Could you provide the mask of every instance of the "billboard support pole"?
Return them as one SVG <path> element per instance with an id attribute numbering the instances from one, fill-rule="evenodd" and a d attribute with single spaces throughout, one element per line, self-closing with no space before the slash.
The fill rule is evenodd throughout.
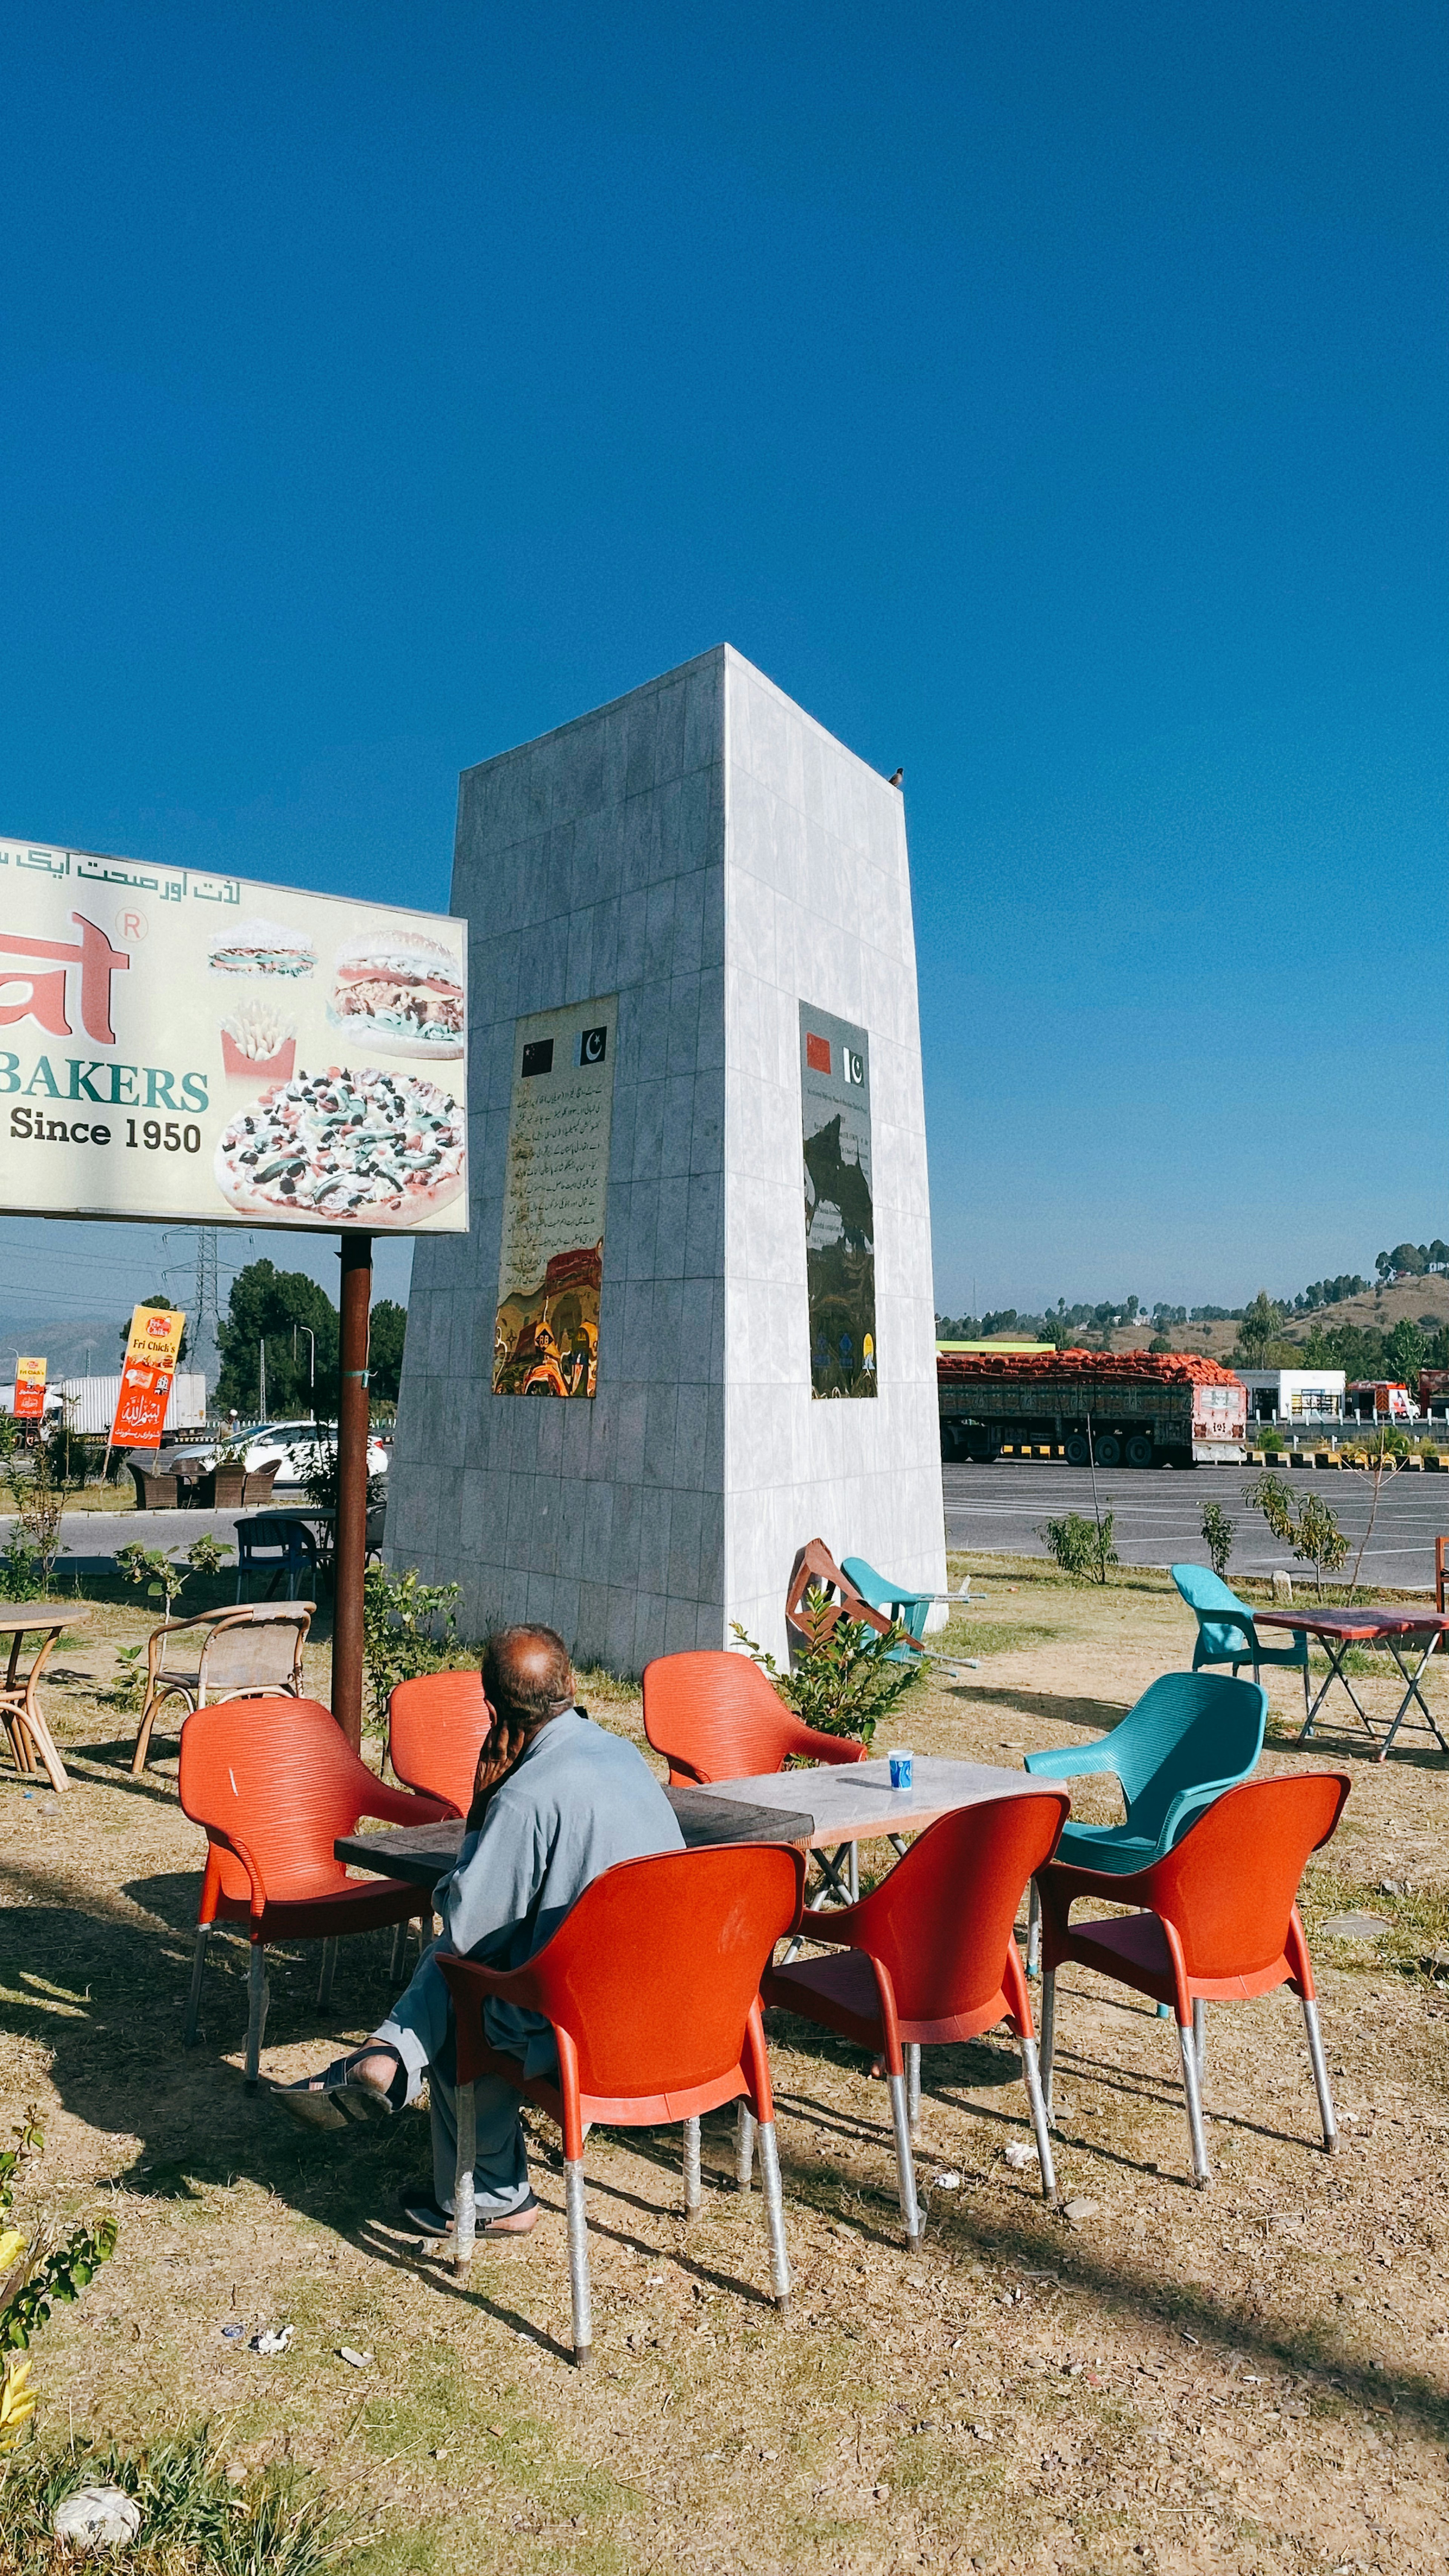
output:
<path id="1" fill-rule="evenodd" d="M 334 1550 L 333 1714 L 352 1750 L 360 1753 L 362 1732 L 363 1622 L 369 1431 L 368 1360 L 373 1238 L 367 1234 L 345 1235 L 338 1246 L 341 1266 L 337 1508 Z"/>

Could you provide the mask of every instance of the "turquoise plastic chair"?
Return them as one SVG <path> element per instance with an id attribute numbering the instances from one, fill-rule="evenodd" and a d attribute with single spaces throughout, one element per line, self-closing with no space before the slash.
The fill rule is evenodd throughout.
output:
<path id="1" fill-rule="evenodd" d="M 1127 1812 L 1122 1822 L 1104 1827 L 1070 1821 L 1063 1828 L 1054 1858 L 1098 1871 L 1128 1873 L 1148 1868 L 1175 1845 L 1195 1819 L 1224 1792 L 1250 1777 L 1261 1752 L 1269 1706 L 1262 1686 L 1211 1674 L 1176 1672 L 1159 1677 L 1113 1730 L 1093 1743 L 1028 1753 L 1024 1767 L 1032 1776 L 1067 1779 L 1111 1772 L 1120 1780 Z M 1033 1881 L 1028 1930 L 1028 1969 L 1035 1975 L 1039 1942 L 1039 1901 Z"/>
<path id="2" fill-rule="evenodd" d="M 1302 1672 L 1306 1713 L 1309 1699 L 1308 1636 L 1300 1632 L 1287 1647 L 1262 1647 L 1251 1611 L 1214 1572 L 1195 1563 L 1173 1565 L 1170 1570 L 1176 1589 L 1198 1619 L 1198 1636 L 1193 1659 L 1194 1672 L 1211 1665 L 1230 1664 L 1235 1677 L 1241 1664 L 1251 1665 L 1256 1682 L 1262 1665 L 1295 1668 Z"/>
<path id="3" fill-rule="evenodd" d="M 935 1596 L 909 1592 L 891 1583 L 865 1560 L 855 1557 L 842 1560 L 841 1570 L 871 1607 L 903 1625 L 918 1644 L 924 1637 L 926 1618 Z"/>

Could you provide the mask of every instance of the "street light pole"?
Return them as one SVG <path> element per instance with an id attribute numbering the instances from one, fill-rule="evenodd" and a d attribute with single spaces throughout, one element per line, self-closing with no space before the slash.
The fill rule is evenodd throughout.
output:
<path id="1" fill-rule="evenodd" d="M 299 1331 L 305 1334 L 309 1341 L 309 1405 L 310 1417 L 315 1421 L 315 1334 L 313 1330 L 294 1322 L 293 1329 L 293 1342 L 294 1362 L 296 1357 L 297 1337 Z"/>

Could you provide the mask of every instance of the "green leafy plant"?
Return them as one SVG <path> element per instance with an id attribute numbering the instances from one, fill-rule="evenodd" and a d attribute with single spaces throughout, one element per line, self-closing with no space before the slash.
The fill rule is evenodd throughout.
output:
<path id="1" fill-rule="evenodd" d="M 32 1595 L 48 1597 L 57 1555 L 70 1552 L 61 1545 L 59 1536 L 66 1488 L 56 1480 L 48 1451 L 43 1444 L 34 1452 L 30 1477 L 17 1492 L 17 1529 L 33 1559 Z"/>
<path id="2" fill-rule="evenodd" d="M 15 2359 L 50 2318 L 54 2302 L 72 2303 L 115 2249 L 118 2230 L 115 2218 L 103 2218 L 95 2229 L 80 2223 L 62 2238 L 45 2221 L 29 2232 L 13 2223 L 12 2215 L 17 2179 L 25 2165 L 41 2154 L 44 2143 L 33 2104 L 12 2130 L 14 2145 L 0 2153 L 0 2351 L 5 2357 L 0 2389 L 0 2451 L 14 2447 L 36 2405 L 28 2383 L 29 2364 Z"/>
<path id="3" fill-rule="evenodd" d="M 795 1648 L 792 1668 L 784 1671 L 769 1652 L 750 1638 L 739 1622 L 732 1622 L 732 1633 L 769 1676 L 779 1694 L 803 1721 L 821 1732 L 853 1738 L 870 1746 L 878 1720 L 918 1681 L 926 1659 L 917 1652 L 902 1660 L 895 1650 L 909 1641 L 909 1631 L 897 1621 L 880 1632 L 866 1623 L 834 1616 L 834 1606 L 812 1587 L 802 1607 L 799 1621 L 805 1637 Z"/>
<path id="4" fill-rule="evenodd" d="M 457 1654 L 456 1614 L 460 1585 L 424 1585 L 415 1569 L 393 1571 L 381 1566 L 369 1566 L 364 1581 L 364 1663 L 376 1715 L 381 1721 L 386 1717 L 389 1695 L 399 1682 L 447 1667 Z"/>
<path id="5" fill-rule="evenodd" d="M 1093 1580 L 1105 1585 L 1108 1568 L 1120 1562 L 1113 1540 L 1115 1512 L 1108 1510 L 1095 1521 L 1073 1511 L 1058 1519 L 1048 1519 L 1037 1532 L 1061 1570 L 1075 1580 Z"/>
<path id="6" fill-rule="evenodd" d="M 1221 1579 L 1225 1578 L 1235 1539 L 1235 1525 L 1217 1502 L 1209 1502 L 1203 1509 L 1200 1525 L 1202 1537 L 1208 1548 L 1212 1571 Z"/>
<path id="7" fill-rule="evenodd" d="M 17 1521 L 0 1553 L 0 1598 L 12 1601 L 27 1601 L 35 1598 L 41 1587 L 41 1569 L 34 1549 L 21 1524 Z"/>
<path id="8" fill-rule="evenodd" d="M 336 1512 L 338 1505 L 339 1483 L 338 1448 L 335 1440 L 330 1439 L 311 1445 L 302 1481 L 307 1500 L 314 1509 Z M 366 1496 L 367 1508 L 374 1509 L 386 1500 L 386 1476 L 381 1474 L 368 1475 Z"/>
<path id="9" fill-rule="evenodd" d="M 1314 1566 L 1317 1595 L 1322 1599 L 1324 1574 L 1338 1572 L 1347 1561 L 1350 1543 L 1331 1507 L 1316 1494 L 1308 1492 L 1296 1509 L 1292 1488 L 1277 1474 L 1264 1473 L 1244 1486 L 1244 1502 L 1261 1513 L 1276 1538 L 1291 1549 L 1298 1561 Z"/>

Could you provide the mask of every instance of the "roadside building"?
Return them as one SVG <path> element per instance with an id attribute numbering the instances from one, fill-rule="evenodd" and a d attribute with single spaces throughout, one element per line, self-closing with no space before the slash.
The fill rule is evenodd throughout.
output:
<path id="1" fill-rule="evenodd" d="M 1236 1374 L 1249 1394 L 1249 1418 L 1254 1421 L 1294 1426 L 1334 1425 L 1343 1419 L 1346 1382 L 1346 1371 L 1330 1369 L 1303 1370 L 1238 1368 Z"/>

